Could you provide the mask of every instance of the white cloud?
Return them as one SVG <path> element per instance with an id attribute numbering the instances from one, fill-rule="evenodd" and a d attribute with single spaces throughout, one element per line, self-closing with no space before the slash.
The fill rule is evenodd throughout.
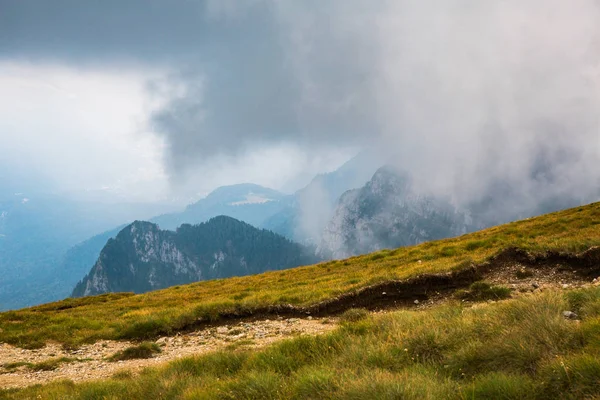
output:
<path id="1" fill-rule="evenodd" d="M 107 188 L 119 192 L 129 192 L 130 197 L 158 196 L 165 187 L 166 179 L 161 162 L 163 147 L 162 139 L 142 131 L 147 110 L 145 83 L 149 75 L 131 71 L 100 71 L 80 70 L 58 66 L 5 63 L 0 65 L 0 137 L 0 155 L 5 162 L 17 168 L 32 169 L 54 182 L 58 191 L 81 193 Z M 143 187 L 143 193 L 137 193 L 137 186 L 149 184 L 156 187 L 148 193 L 149 187 Z"/>

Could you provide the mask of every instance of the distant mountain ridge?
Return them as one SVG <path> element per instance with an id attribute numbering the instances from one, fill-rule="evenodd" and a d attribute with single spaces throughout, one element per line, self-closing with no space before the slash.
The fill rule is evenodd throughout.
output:
<path id="1" fill-rule="evenodd" d="M 304 188 L 292 195 L 286 195 L 278 191 L 258 185 L 248 183 L 219 187 L 204 198 L 186 207 L 184 211 L 160 215 L 148 220 L 158 225 L 161 229 L 174 230 L 183 224 L 198 224 L 220 215 L 225 215 L 245 222 L 256 227 L 270 230 L 289 239 L 307 245 L 315 245 L 319 243 L 323 229 L 331 217 L 336 200 L 345 190 L 363 186 L 370 178 L 376 169 L 377 161 L 367 153 L 360 153 L 333 172 L 318 175 Z M 122 227 L 95 236 L 70 249 L 64 257 L 59 269 L 63 271 L 69 271 L 78 279 L 84 276 L 94 264 L 107 240 L 116 236 Z"/>
<path id="2" fill-rule="evenodd" d="M 119 232 L 115 239 L 110 239 L 102 250 L 98 259 L 87 276 L 77 284 L 72 293 L 74 297 L 93 295 L 109 292 L 132 291 L 139 293 L 202 280 L 254 274 L 270 270 L 284 269 L 316 262 L 317 258 L 308 252 L 306 248 L 270 231 L 257 229 L 248 224 L 226 216 L 219 216 L 197 225 L 184 224 L 175 231 L 162 230 L 155 224 L 149 222 L 137 221 L 129 225 Z"/>
<path id="3" fill-rule="evenodd" d="M 323 258 L 342 258 L 374 251 L 384 248 L 394 248 L 416 244 L 427 241 L 460 235 L 474 230 L 474 224 L 468 213 L 457 209 L 448 202 L 441 199 L 417 194 L 413 191 L 410 176 L 398 173 L 389 167 L 381 167 L 364 187 L 346 192 L 339 200 L 334 216 L 328 223 L 317 251 Z"/>
<path id="4" fill-rule="evenodd" d="M 226 215 L 243 221 L 255 226 L 261 226 L 270 217 L 285 208 L 288 196 L 275 190 L 258 185 L 247 183 L 220 187 L 211 192 L 207 197 L 187 206 L 183 212 L 160 215 L 149 220 L 157 224 L 163 229 L 173 230 L 183 224 L 197 224 L 219 215 Z"/>
<path id="5" fill-rule="evenodd" d="M 320 242 L 322 233 L 333 214 L 336 203 L 341 195 L 348 190 L 362 187 L 373 175 L 382 162 L 374 155 L 365 150 L 349 160 L 336 170 L 315 176 L 309 184 L 291 196 L 285 208 L 265 221 L 262 227 L 272 230 L 300 243 L 311 245 L 316 245 Z"/>

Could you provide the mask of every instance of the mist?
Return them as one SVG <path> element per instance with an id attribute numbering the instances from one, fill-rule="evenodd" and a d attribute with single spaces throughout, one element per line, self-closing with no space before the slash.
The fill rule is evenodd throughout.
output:
<path id="1" fill-rule="evenodd" d="M 485 196 L 501 196 L 495 207 L 526 210 L 537 204 L 564 196 L 584 202 L 598 198 L 600 146 L 599 114 L 600 8 L 596 0 L 547 0 L 484 2 L 471 0 L 425 1 L 291 1 L 257 0 L 241 3 L 233 1 L 156 1 L 148 8 L 142 0 L 97 3 L 92 10 L 78 2 L 60 0 L 55 7 L 24 7 L 20 1 L 9 1 L 0 30 L 1 58 L 99 68 L 122 66 L 157 71 L 146 83 L 146 94 L 158 104 L 145 115 L 146 130 L 165 142 L 161 161 L 170 182 L 214 175 L 215 165 L 287 148 L 303 154 L 345 154 L 368 145 L 377 148 L 380 160 L 410 173 L 418 191 L 450 198 L 456 206 L 465 206 Z M 83 29 L 93 22 L 94 29 Z"/>
<path id="2" fill-rule="evenodd" d="M 253 6 L 266 10 L 273 19 L 260 44 L 252 43 L 244 52 L 213 59 L 221 69 L 218 74 L 205 76 L 202 85 L 182 85 L 193 90 L 175 99 L 153 117 L 170 144 L 170 156 L 175 172 L 194 164 L 193 158 L 225 153 L 234 154 L 285 141 L 310 149 L 376 144 L 381 160 L 411 174 L 420 192 L 448 197 L 458 206 L 465 206 L 485 195 L 505 195 L 508 205 L 496 204 L 518 214 L 551 199 L 569 197 L 576 203 L 598 199 L 600 148 L 599 114 L 600 106 L 599 32 L 600 9 L 596 1 L 586 0 L 568 3 L 559 0 L 519 2 L 515 0 L 491 3 L 463 0 L 443 2 L 397 1 L 382 2 L 330 1 L 320 8 L 311 3 L 256 1 Z M 236 11 L 234 6 L 217 16 L 232 28 L 247 27 L 248 8 Z M 225 73 L 236 85 L 221 85 Z M 262 51 L 277 55 L 269 59 Z"/>

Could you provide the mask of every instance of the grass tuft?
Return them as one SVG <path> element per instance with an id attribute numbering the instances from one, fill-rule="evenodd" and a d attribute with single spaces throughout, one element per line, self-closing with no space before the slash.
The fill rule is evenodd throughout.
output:
<path id="1" fill-rule="evenodd" d="M 160 353 L 161 349 L 159 345 L 153 342 L 145 342 L 135 346 L 129 347 L 122 351 L 120 351 L 109 357 L 109 361 L 113 362 L 120 361 L 136 359 L 145 359 L 152 358 L 156 354 Z"/>
<path id="2" fill-rule="evenodd" d="M 357 322 L 365 319 L 369 317 L 369 313 L 368 310 L 361 308 L 351 308 L 344 312 L 340 317 L 340 321 L 345 322 Z"/>
<path id="3" fill-rule="evenodd" d="M 478 281 L 471 284 L 468 290 L 460 290 L 456 292 L 456 298 L 463 300 L 476 301 L 499 300 L 505 299 L 511 297 L 511 289 L 501 286 L 491 285 L 485 282 Z"/>

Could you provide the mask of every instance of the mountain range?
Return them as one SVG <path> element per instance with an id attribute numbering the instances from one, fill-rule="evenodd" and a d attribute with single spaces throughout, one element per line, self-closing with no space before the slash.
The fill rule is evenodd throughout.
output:
<path id="1" fill-rule="evenodd" d="M 197 225 L 184 224 L 175 231 L 162 230 L 155 224 L 149 222 L 137 221 L 129 225 L 119 232 L 115 239 L 109 239 L 89 274 L 77 284 L 71 295 L 75 297 L 94 295 L 109 292 L 132 291 L 139 293 L 202 280 L 239 276 L 311 264 L 318 260 L 306 248 L 270 231 L 258 229 L 248 224 L 226 216 L 219 216 Z"/>
<path id="2" fill-rule="evenodd" d="M 95 266 L 104 247 L 117 237 L 131 216 L 145 214 L 144 218 L 161 230 L 177 231 L 184 224 L 200 224 L 220 215 L 229 216 L 259 228 L 266 229 L 309 248 L 318 259 L 339 258 L 386 248 L 409 245 L 440 238 L 454 236 L 500 223 L 556 210 L 596 200 L 592 198 L 580 199 L 567 195 L 531 202 L 519 193 L 518 183 L 490 181 L 483 191 L 459 207 L 446 198 L 418 193 L 409 173 L 382 166 L 383 162 L 369 153 L 361 153 L 334 171 L 316 176 L 307 186 L 290 195 L 254 184 L 243 184 L 221 187 L 179 212 L 164 213 L 152 218 L 152 208 L 129 205 L 97 205 L 84 207 L 78 204 L 5 193 L 0 198 L 0 267 L 4 273 L 0 280 L 0 309 L 16 308 L 59 299 L 68 295 L 75 284 Z M 201 279 L 212 276 L 205 271 Z M 122 290 L 138 290 L 124 286 Z M 171 237 L 164 233 L 160 237 Z"/>

